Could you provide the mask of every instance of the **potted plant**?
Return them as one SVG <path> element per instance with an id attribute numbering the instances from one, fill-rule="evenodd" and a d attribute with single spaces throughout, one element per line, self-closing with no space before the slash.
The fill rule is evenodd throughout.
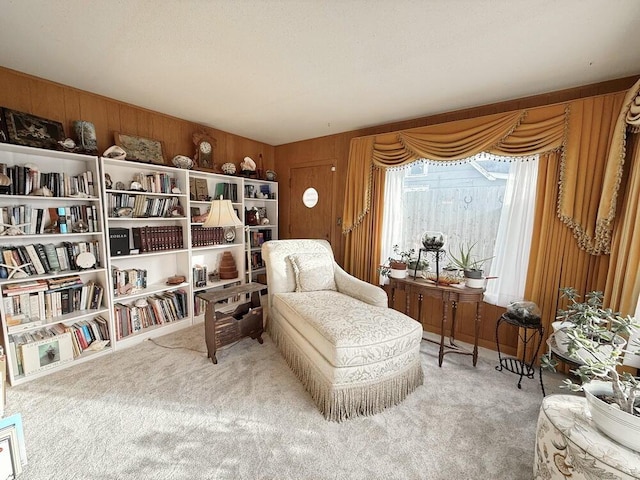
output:
<path id="1" fill-rule="evenodd" d="M 589 292 L 583 301 L 579 303 L 576 289 L 564 287 L 561 291 L 563 297 L 568 298 L 570 303 L 566 310 L 559 310 L 557 317 L 564 325 L 554 333 L 554 337 L 562 332 L 562 341 L 566 344 L 568 357 L 575 359 L 579 367 L 572 371 L 579 379 L 579 384 L 567 378 L 563 387 L 575 391 L 584 391 L 591 414 L 596 426 L 611 438 L 624 445 L 640 452 L 640 381 L 627 372 L 618 372 L 624 354 L 640 353 L 640 342 L 634 342 L 631 349 L 625 350 L 626 343 L 622 336 L 629 336 L 634 329 L 640 326 L 632 316 L 623 317 L 619 313 L 603 307 L 603 296 L 601 292 Z M 557 363 L 548 352 L 541 360 L 543 368 L 555 370 Z"/>
<path id="2" fill-rule="evenodd" d="M 462 271 L 466 279 L 479 280 L 475 282 L 466 281 L 466 285 L 475 288 L 482 288 L 485 282 L 483 276 L 483 266 L 485 261 L 489 260 L 494 257 L 488 257 L 483 259 L 479 259 L 472 255 L 473 248 L 475 247 L 476 243 L 470 245 L 461 243 L 458 247 L 458 254 L 453 254 L 450 249 L 448 253 L 452 264 Z"/>
<path id="3" fill-rule="evenodd" d="M 408 264 L 408 270 L 410 274 L 415 273 L 416 276 L 425 277 L 427 269 L 428 269 L 429 265 L 428 261 L 422 258 L 418 261 L 417 257 L 412 257 Z"/>
<path id="4" fill-rule="evenodd" d="M 399 245 L 394 245 L 393 248 L 394 256 L 388 258 L 386 264 L 382 265 L 378 268 L 378 272 L 384 277 L 390 276 L 393 278 L 405 278 L 407 275 L 407 269 L 410 262 L 415 253 L 415 249 L 411 249 L 407 251 L 401 251 Z"/>

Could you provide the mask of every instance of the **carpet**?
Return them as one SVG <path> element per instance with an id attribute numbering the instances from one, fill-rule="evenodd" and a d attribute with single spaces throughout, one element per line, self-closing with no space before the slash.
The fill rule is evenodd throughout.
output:
<path id="1" fill-rule="evenodd" d="M 495 351 L 482 355 L 474 369 L 468 356 L 446 355 L 442 368 L 437 367 L 437 346 L 423 341 L 421 350 L 426 382 L 401 404 L 380 414 L 339 423 L 326 422 L 266 334 L 263 346 L 248 338 L 218 352 L 218 366 L 207 360 L 202 324 L 55 373 L 8 390 L 7 414 L 19 412 L 23 415 L 28 462 L 21 479 L 81 479 L 85 480 L 138 479 L 367 479 L 531 479 L 536 421 L 542 397 L 538 380 L 523 380 L 522 391 L 517 388 L 517 375 L 496 371 Z"/>

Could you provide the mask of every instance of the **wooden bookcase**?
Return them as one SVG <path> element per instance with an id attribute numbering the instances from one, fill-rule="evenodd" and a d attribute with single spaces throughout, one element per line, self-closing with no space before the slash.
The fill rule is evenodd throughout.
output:
<path id="1" fill-rule="evenodd" d="M 108 292 L 108 282 L 101 188 L 97 157 L 5 144 L 0 144 L 0 170 L 11 178 L 11 190 L 2 192 L 0 199 L 3 225 L 0 232 L 2 257 L 0 271 L 2 338 L 8 359 L 8 380 L 13 386 L 113 350 L 111 311 Z M 18 227 L 7 224 L 24 224 Z"/>

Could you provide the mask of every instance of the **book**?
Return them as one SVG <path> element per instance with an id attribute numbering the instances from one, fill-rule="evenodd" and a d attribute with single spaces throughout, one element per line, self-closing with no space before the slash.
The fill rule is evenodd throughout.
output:
<path id="1" fill-rule="evenodd" d="M 61 234 L 63 234 L 68 233 L 69 229 L 68 230 L 67 219 L 67 215 L 65 207 L 58 207 L 57 210 L 57 214 L 58 226 Z"/>

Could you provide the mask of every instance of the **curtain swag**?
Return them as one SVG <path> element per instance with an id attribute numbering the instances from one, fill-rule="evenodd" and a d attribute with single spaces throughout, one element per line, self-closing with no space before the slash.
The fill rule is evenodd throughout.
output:
<path id="1" fill-rule="evenodd" d="M 397 168 L 423 158 L 432 161 L 464 161 L 481 152 L 507 157 L 518 156 L 543 155 L 559 151 L 561 161 L 557 213 L 562 222 L 569 226 L 581 249 L 593 255 L 608 254 L 611 242 L 611 231 L 624 160 L 624 143 L 627 118 L 640 130 L 640 101 L 636 87 L 634 95 L 629 92 L 623 102 L 624 92 L 531 109 L 504 113 L 372 136 L 355 138 L 351 140 L 343 221 L 343 233 L 347 234 L 360 226 L 371 207 L 372 173 L 374 169 Z M 619 148 L 611 149 L 612 139 L 616 140 Z M 616 116 L 623 126 L 615 124 Z"/>

